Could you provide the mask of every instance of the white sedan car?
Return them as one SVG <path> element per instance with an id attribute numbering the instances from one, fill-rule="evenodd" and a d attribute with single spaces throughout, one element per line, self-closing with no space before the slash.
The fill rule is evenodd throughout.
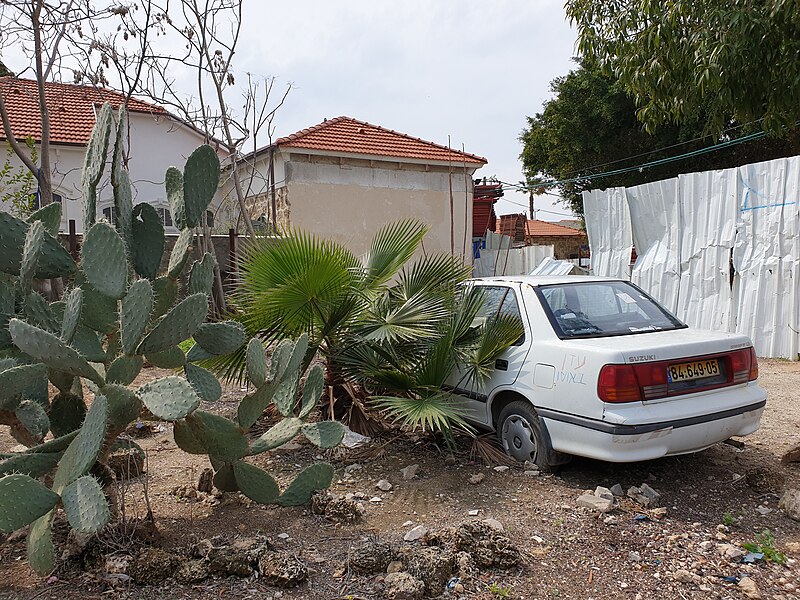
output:
<path id="1" fill-rule="evenodd" d="M 730 437 L 751 434 L 759 428 L 767 393 L 757 384 L 758 366 L 751 340 L 744 335 L 698 330 L 688 327 L 633 284 L 623 280 L 576 276 L 547 277 L 516 276 L 472 280 L 470 284 L 486 288 L 485 318 L 498 314 L 519 315 L 524 325 L 525 335 L 496 361 L 494 373 L 480 388 L 463 389 L 459 375 L 455 373 L 447 386 L 464 399 L 470 422 L 495 430 L 506 453 L 520 461 L 529 460 L 545 468 L 565 462 L 571 454 L 614 462 L 630 462 L 699 451 Z"/>

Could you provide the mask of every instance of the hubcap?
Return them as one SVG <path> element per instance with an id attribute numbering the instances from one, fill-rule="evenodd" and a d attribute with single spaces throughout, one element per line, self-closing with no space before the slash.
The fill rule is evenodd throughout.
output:
<path id="1" fill-rule="evenodd" d="M 501 431 L 501 439 L 504 450 L 511 456 L 520 462 L 529 461 L 535 461 L 537 449 L 537 445 L 534 431 L 528 420 L 519 415 L 510 415 L 504 422 Z"/>

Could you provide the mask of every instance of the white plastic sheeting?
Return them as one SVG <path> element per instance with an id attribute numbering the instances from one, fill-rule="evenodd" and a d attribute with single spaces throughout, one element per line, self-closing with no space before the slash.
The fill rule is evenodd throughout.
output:
<path id="1" fill-rule="evenodd" d="M 486 248 L 480 250 L 480 257 L 474 260 L 473 277 L 484 277 L 508 275 L 522 275 L 527 274 L 533 269 L 545 258 L 554 256 L 554 247 L 550 245 L 541 245 L 512 248 L 512 237 L 493 233 L 489 231 L 486 235 Z"/>
<path id="2" fill-rule="evenodd" d="M 751 336 L 759 356 L 797 359 L 800 348 L 800 241 L 800 157 L 791 157 L 724 170 L 687 174 L 674 178 L 626 189 L 622 188 L 584 192 L 586 223 L 595 275 L 626 276 L 628 248 L 621 216 L 627 213 L 638 256 L 631 274 L 632 281 L 647 291 L 688 324 L 702 328 L 742 332 Z"/>
<path id="3" fill-rule="evenodd" d="M 551 257 L 545 257 L 529 274 L 533 276 L 539 275 L 544 276 L 550 275 L 554 276 L 575 274 L 579 272 L 585 273 L 585 270 L 573 263 L 565 260 L 557 260 Z"/>
<path id="4" fill-rule="evenodd" d="M 631 275 L 629 266 L 633 244 L 631 222 L 628 206 L 625 197 L 625 188 L 611 188 L 606 190 L 594 190 L 583 193 L 584 210 L 588 240 L 591 252 L 592 271 L 598 275 L 612 277 L 627 278 Z"/>

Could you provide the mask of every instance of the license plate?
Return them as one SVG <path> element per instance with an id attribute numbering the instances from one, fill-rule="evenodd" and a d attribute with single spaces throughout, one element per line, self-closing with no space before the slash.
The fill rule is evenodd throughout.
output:
<path id="1" fill-rule="evenodd" d="M 671 365 L 667 368 L 668 380 L 670 383 L 704 378 L 717 376 L 721 373 L 718 359 L 710 359 L 706 360 L 696 361 Z"/>

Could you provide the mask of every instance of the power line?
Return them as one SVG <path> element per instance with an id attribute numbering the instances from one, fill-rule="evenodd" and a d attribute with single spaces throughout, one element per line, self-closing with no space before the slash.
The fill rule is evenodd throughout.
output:
<path id="1" fill-rule="evenodd" d="M 765 137 L 766 133 L 762 131 L 704 148 L 678 155 L 648 162 L 638 165 L 609 171 L 596 174 L 592 174 L 559 180 L 555 181 L 543 182 L 531 185 L 520 185 L 514 186 L 520 191 L 526 191 L 535 190 L 541 187 L 551 187 L 564 184 L 585 181 L 591 181 L 595 179 L 637 171 L 642 171 L 645 169 L 712 152 L 725 148 Z"/>

